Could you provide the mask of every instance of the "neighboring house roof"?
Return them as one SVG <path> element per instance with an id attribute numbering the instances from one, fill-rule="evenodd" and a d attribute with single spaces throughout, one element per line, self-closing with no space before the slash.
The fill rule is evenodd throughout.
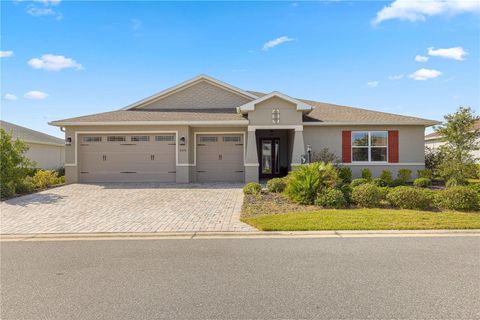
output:
<path id="1" fill-rule="evenodd" d="M 252 91 L 245 91 L 204 75 L 201 75 L 192 79 L 128 106 L 120 110 L 54 121 L 49 124 L 60 126 L 74 125 L 121 124 L 188 124 L 193 122 L 197 124 L 248 124 L 248 120 L 237 109 L 242 112 L 251 111 L 252 105 L 275 96 L 279 97 L 297 104 L 297 109 L 304 112 L 304 124 L 309 125 L 360 125 L 364 124 L 397 125 L 418 125 L 429 126 L 438 124 L 437 121 L 376 111 L 337 105 L 290 97 L 278 92 L 268 94 Z M 145 105 L 185 89 L 201 81 L 203 81 L 252 100 L 244 105 L 230 108 L 179 109 L 140 109 Z"/>
<path id="2" fill-rule="evenodd" d="M 7 132 L 12 132 L 13 137 L 24 141 L 28 143 L 32 143 L 54 145 L 63 146 L 65 145 L 64 140 L 56 137 L 21 126 L 1 120 L 0 121 L 0 127 Z"/>
<path id="3" fill-rule="evenodd" d="M 425 140 L 436 140 L 441 138 L 441 135 L 437 132 L 432 132 L 432 133 L 425 135 Z M 474 129 L 479 129 L 480 131 L 480 120 L 477 120 L 474 124 Z"/>

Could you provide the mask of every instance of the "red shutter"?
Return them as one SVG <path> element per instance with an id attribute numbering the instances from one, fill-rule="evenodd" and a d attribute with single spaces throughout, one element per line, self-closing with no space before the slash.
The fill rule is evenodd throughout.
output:
<path id="1" fill-rule="evenodd" d="M 345 163 L 351 163 L 351 131 L 342 131 L 342 162 Z"/>
<path id="2" fill-rule="evenodd" d="M 398 163 L 399 161 L 399 135 L 398 130 L 390 130 L 392 131 L 388 131 L 388 162 L 391 163 Z"/>

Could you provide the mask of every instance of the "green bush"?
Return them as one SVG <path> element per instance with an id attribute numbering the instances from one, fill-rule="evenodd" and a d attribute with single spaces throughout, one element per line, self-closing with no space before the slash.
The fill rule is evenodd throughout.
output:
<path id="1" fill-rule="evenodd" d="M 453 210 L 470 211 L 480 210 L 479 198 L 479 194 L 475 191 L 465 186 L 455 186 L 443 190 L 438 193 L 436 199 L 438 204 L 441 208 Z"/>
<path id="2" fill-rule="evenodd" d="M 427 188 L 425 187 L 431 186 L 432 182 L 431 179 L 427 178 L 418 178 L 414 180 L 413 185 L 416 187 L 423 188 Z"/>
<path id="3" fill-rule="evenodd" d="M 379 188 L 373 184 L 367 183 L 354 187 L 352 193 L 352 198 L 353 202 L 359 206 L 364 207 L 378 207 L 383 197 L 381 192 Z"/>
<path id="4" fill-rule="evenodd" d="M 267 183 L 267 188 L 270 192 L 279 193 L 283 192 L 284 191 L 286 187 L 286 183 L 285 179 L 281 178 L 272 178 L 274 179 L 270 179 Z"/>
<path id="5" fill-rule="evenodd" d="M 423 210 L 427 209 L 431 207 L 432 201 L 431 197 L 421 189 L 410 187 L 402 186 L 391 189 L 386 198 L 391 205 L 397 207 L 404 209 L 412 209 Z"/>
<path id="6" fill-rule="evenodd" d="M 325 188 L 318 194 L 316 199 L 315 202 L 316 205 L 326 208 L 343 208 L 347 206 L 347 202 L 342 191 L 338 189 L 330 188 Z"/>
<path id="7" fill-rule="evenodd" d="M 36 187 L 36 188 L 41 189 L 47 188 L 52 186 L 55 185 L 62 183 L 62 179 L 59 177 L 57 172 L 52 170 L 39 170 L 33 177 L 33 181 Z"/>
<path id="8" fill-rule="evenodd" d="M 453 187 L 456 186 L 464 186 L 468 184 L 468 181 L 456 179 L 457 178 L 450 178 L 445 184 L 447 188 Z"/>
<path id="9" fill-rule="evenodd" d="M 389 185 L 393 182 L 393 178 L 392 173 L 390 170 L 382 170 L 380 177 L 380 179 L 381 179 L 387 183 Z"/>
<path id="10" fill-rule="evenodd" d="M 336 170 L 330 163 L 326 164 L 317 162 L 306 165 L 301 165 L 289 174 L 287 186 L 285 192 L 290 199 L 295 202 L 301 204 L 313 204 L 319 191 L 325 188 L 330 188 L 338 185 L 339 178 Z"/>
<path id="11" fill-rule="evenodd" d="M 1 198 L 10 198 L 14 196 L 15 196 L 15 181 L 8 181 L 5 183 L 6 182 L 2 182 L 0 185 L 0 190 Z"/>
<path id="12" fill-rule="evenodd" d="M 258 195 L 261 193 L 261 189 L 262 189 L 260 184 L 255 182 L 250 182 L 246 184 L 243 189 L 244 194 L 249 195 Z"/>
<path id="13" fill-rule="evenodd" d="M 28 176 L 21 180 L 16 184 L 15 189 L 15 193 L 20 194 L 28 194 L 34 192 L 36 188 L 35 184 L 32 177 Z"/>
<path id="14" fill-rule="evenodd" d="M 394 179 L 390 185 L 391 187 L 395 187 L 405 185 L 406 181 L 405 181 L 402 179 Z"/>
<path id="15" fill-rule="evenodd" d="M 480 183 L 471 183 L 473 184 L 469 184 L 467 187 L 470 189 L 475 191 L 480 194 Z"/>
<path id="16" fill-rule="evenodd" d="M 346 184 L 339 186 L 339 190 L 341 190 L 344 196 L 344 198 L 349 205 L 352 201 L 351 200 L 352 187 L 350 185 Z"/>
<path id="17" fill-rule="evenodd" d="M 372 179 L 372 174 L 370 169 L 366 168 L 364 168 L 364 170 L 363 168 L 361 172 L 361 176 L 364 180 L 365 179 L 369 181 Z"/>
<path id="18" fill-rule="evenodd" d="M 350 185 L 352 188 L 360 185 L 368 183 L 368 180 L 366 179 L 360 178 L 356 178 L 358 179 L 353 179 Z"/>
<path id="19" fill-rule="evenodd" d="M 428 169 L 425 169 L 421 170 L 417 170 L 417 178 L 424 178 L 433 179 L 433 174 L 432 170 Z"/>
<path id="20" fill-rule="evenodd" d="M 352 179 L 352 171 L 350 167 L 344 166 L 340 166 L 338 169 L 338 175 L 339 177 L 342 181 L 342 183 L 347 184 L 351 183 Z"/>
<path id="21" fill-rule="evenodd" d="M 405 183 L 411 180 L 412 172 L 412 170 L 408 169 L 399 169 L 397 173 L 397 179 L 401 180 Z"/>
<path id="22" fill-rule="evenodd" d="M 379 187 L 379 189 L 382 195 L 382 199 L 386 199 L 386 198 L 388 194 L 392 188 L 388 187 L 389 186 L 385 186 L 383 187 Z"/>
<path id="23" fill-rule="evenodd" d="M 386 187 L 388 185 L 387 182 L 380 178 L 374 178 L 372 181 L 373 184 L 379 187 Z"/>

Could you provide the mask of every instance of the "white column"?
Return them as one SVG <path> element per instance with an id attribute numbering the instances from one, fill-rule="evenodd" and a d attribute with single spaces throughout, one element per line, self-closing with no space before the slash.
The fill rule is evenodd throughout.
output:
<path id="1" fill-rule="evenodd" d="M 297 166 L 301 165 L 301 156 L 306 154 L 305 153 L 305 148 L 303 136 L 303 128 L 296 128 L 294 134 L 294 138 L 292 151 L 292 155 L 291 164 L 293 170 L 295 166 Z"/>
<path id="2" fill-rule="evenodd" d="M 248 128 L 246 142 L 246 146 L 245 151 L 246 149 L 245 160 L 245 182 L 259 182 L 259 166 L 257 150 L 256 133 L 255 128 Z"/>

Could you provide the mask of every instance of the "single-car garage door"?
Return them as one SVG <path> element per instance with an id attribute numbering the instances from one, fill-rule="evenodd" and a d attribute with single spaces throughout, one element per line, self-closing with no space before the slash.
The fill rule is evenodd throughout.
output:
<path id="1" fill-rule="evenodd" d="M 141 181 L 174 182 L 175 178 L 176 163 L 175 158 L 176 139 L 175 134 L 114 134 L 106 135 L 98 134 L 80 135 L 78 143 L 79 173 L 80 182 L 103 182 L 126 181 Z"/>
<path id="2" fill-rule="evenodd" d="M 218 181 L 233 182 L 244 181 L 244 143 L 242 134 L 198 134 L 196 139 L 197 151 L 197 179 L 199 182 Z"/>

